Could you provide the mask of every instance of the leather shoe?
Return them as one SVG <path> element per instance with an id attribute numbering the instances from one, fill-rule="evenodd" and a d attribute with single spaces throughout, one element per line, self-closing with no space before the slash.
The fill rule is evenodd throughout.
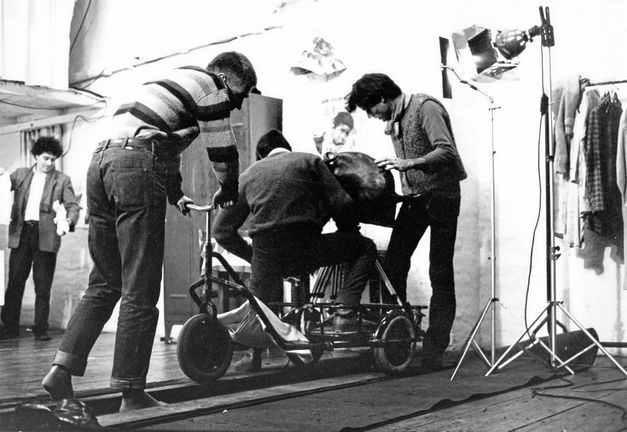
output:
<path id="1" fill-rule="evenodd" d="M 52 430 L 105 429 L 99 423 L 89 407 L 77 400 L 73 399 L 61 399 L 53 409 L 51 409 L 44 405 L 36 404 L 28 404 L 18 405 L 15 410 L 17 426 L 19 430 L 43 430 L 48 431 Z"/>
<path id="2" fill-rule="evenodd" d="M 89 407 L 82 402 L 75 399 L 63 399 L 58 402 L 56 407 L 52 410 L 52 414 L 58 419 L 59 423 L 67 427 L 79 429 L 105 429 L 99 423 Z"/>
<path id="3" fill-rule="evenodd" d="M 47 341 L 51 340 L 51 337 L 45 332 L 41 332 L 43 333 L 37 333 L 34 335 L 34 339 L 37 341 Z"/>
<path id="4" fill-rule="evenodd" d="M 246 353 L 234 366 L 234 370 L 238 371 L 249 372 L 255 372 L 260 371 L 262 367 L 262 363 L 261 359 L 262 349 L 254 348 Z"/>
<path id="5" fill-rule="evenodd" d="M 6 327 L 2 327 L 1 329 L 0 327 L 0 340 L 12 339 L 15 338 L 19 337 L 20 333 L 19 330 L 11 330 Z"/>
<path id="6" fill-rule="evenodd" d="M 377 324 L 374 322 L 359 318 L 355 312 L 347 314 L 335 313 L 333 320 L 333 328 L 335 333 L 346 334 L 358 333 L 360 331 L 367 331 L 374 330 Z"/>

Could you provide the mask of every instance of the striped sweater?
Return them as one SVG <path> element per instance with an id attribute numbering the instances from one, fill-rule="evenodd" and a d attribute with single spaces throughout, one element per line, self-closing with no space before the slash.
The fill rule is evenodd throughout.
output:
<path id="1" fill-rule="evenodd" d="M 118 108 L 113 117 L 114 138 L 130 138 L 157 139 L 174 147 L 176 153 L 183 152 L 199 134 L 207 149 L 217 180 L 223 188 L 237 188 L 239 171 L 238 154 L 235 138 L 231 128 L 230 119 L 231 103 L 228 89 L 217 75 L 195 66 L 188 66 L 175 69 L 162 79 L 145 83 L 129 103 L 125 103 Z"/>

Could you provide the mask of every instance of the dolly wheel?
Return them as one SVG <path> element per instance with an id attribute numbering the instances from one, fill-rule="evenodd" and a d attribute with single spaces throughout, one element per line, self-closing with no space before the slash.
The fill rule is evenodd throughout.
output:
<path id="1" fill-rule="evenodd" d="M 383 344 L 373 349 L 373 357 L 376 365 L 385 372 L 391 375 L 403 374 L 410 366 L 415 355 L 416 346 L 412 339 L 415 339 L 415 330 L 412 322 L 407 316 L 400 314 L 391 317 L 389 320 L 384 321 L 383 326 L 379 331 L 380 339 Z"/>
<path id="2" fill-rule="evenodd" d="M 199 383 L 215 381 L 224 375 L 230 365 L 233 353 L 232 340 L 226 327 L 208 314 L 201 313 L 193 316 L 184 324 L 179 335 L 177 345 L 177 354 L 179 365 L 187 377 Z"/>

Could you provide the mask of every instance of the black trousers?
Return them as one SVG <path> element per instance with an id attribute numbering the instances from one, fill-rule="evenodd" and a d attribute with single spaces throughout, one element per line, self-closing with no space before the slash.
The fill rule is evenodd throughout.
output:
<path id="1" fill-rule="evenodd" d="M 403 203 L 394 224 L 384 263 L 384 269 L 401 300 L 406 301 L 407 279 L 413 253 L 426 230 L 430 227 L 429 273 L 432 289 L 432 294 L 428 311 L 429 325 L 423 343 L 424 354 L 439 355 L 444 352 L 450 341 L 450 334 L 455 317 L 456 305 L 453 261 L 460 201 L 459 191 L 454 193 L 435 193 L 431 195 L 419 197 Z"/>
<path id="2" fill-rule="evenodd" d="M 19 247 L 11 250 L 9 261 L 9 276 L 7 288 L 5 294 L 5 303 L 2 309 L 1 318 L 6 330 L 13 332 L 19 332 L 20 317 L 25 284 L 32 267 L 34 287 L 36 296 L 35 305 L 35 315 L 33 331 L 37 334 L 48 331 L 49 304 L 51 288 L 56 265 L 57 254 L 53 252 L 44 252 L 39 249 L 39 228 L 37 223 L 29 222 L 24 224 L 21 235 Z"/>
<path id="3" fill-rule="evenodd" d="M 282 300 L 282 277 L 307 275 L 320 267 L 349 262 L 349 270 L 344 286 L 339 289 L 337 303 L 352 308 L 359 306 L 361 295 L 375 267 L 376 253 L 376 246 L 372 240 L 363 236 L 357 231 L 351 232 L 339 231 L 327 234 L 296 229 L 284 229 L 279 232 L 253 237 L 253 255 L 251 265 L 251 278 L 250 289 L 253 294 L 265 303 Z"/>

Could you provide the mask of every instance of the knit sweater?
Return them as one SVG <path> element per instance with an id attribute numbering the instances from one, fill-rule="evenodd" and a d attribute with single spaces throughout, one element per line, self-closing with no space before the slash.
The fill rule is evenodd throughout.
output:
<path id="1" fill-rule="evenodd" d="M 199 134 L 206 148 L 218 181 L 222 187 L 236 188 L 239 171 L 238 153 L 235 138 L 230 125 L 231 102 L 228 90 L 220 78 L 214 74 L 196 66 L 188 66 L 173 70 L 158 80 L 145 83 L 133 97 L 131 101 L 120 106 L 113 116 L 113 133 L 110 138 L 132 138 L 159 139 L 174 147 L 174 153 L 181 153 Z"/>
<path id="2" fill-rule="evenodd" d="M 423 194 L 435 191 L 456 191 L 459 187 L 459 181 L 463 180 L 467 175 L 457 150 L 449 116 L 443 105 L 435 99 L 425 94 L 413 94 L 407 102 L 404 94 L 398 102 L 403 107 L 400 113 L 388 125 L 387 132 L 391 135 L 397 157 L 404 159 L 413 159 L 423 157 L 427 162 L 427 167 L 423 169 L 410 169 L 401 173 L 403 195 L 414 195 Z"/>

